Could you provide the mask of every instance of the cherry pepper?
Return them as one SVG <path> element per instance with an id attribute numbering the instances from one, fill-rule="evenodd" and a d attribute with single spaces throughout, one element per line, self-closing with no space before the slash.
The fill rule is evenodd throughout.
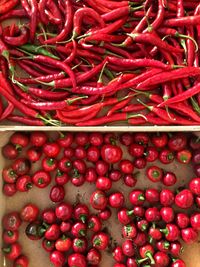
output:
<path id="1" fill-rule="evenodd" d="M 161 232 L 165 234 L 166 239 L 169 241 L 175 241 L 179 239 L 180 235 L 180 231 L 178 227 L 174 224 L 166 224 L 166 228 L 164 229 L 160 229 Z"/>
<path id="2" fill-rule="evenodd" d="M 79 203 L 81 204 L 77 204 L 74 208 L 74 216 L 76 220 L 79 220 L 83 222 L 83 223 L 87 223 L 86 222 L 89 216 L 89 210 L 87 206 L 88 205 L 83 204 Z"/>
<path id="3" fill-rule="evenodd" d="M 21 246 L 20 244 L 16 242 L 16 243 L 11 244 L 7 247 L 5 247 L 1 250 L 4 252 L 7 259 L 14 260 L 19 257 L 19 256 L 21 253 Z"/>
<path id="4" fill-rule="evenodd" d="M 20 255 L 17 259 L 15 259 L 13 266 L 14 267 L 28 267 L 29 263 L 29 262 L 28 258 L 24 255 Z"/>
<path id="5" fill-rule="evenodd" d="M 108 245 L 109 241 L 109 238 L 107 234 L 103 232 L 99 232 L 101 233 L 96 234 L 92 237 L 92 241 L 93 247 L 99 250 L 105 250 Z"/>
<path id="6" fill-rule="evenodd" d="M 190 208 L 193 204 L 194 203 L 194 199 L 193 195 L 191 191 L 187 189 L 185 189 L 181 191 L 176 195 L 175 199 L 175 203 L 179 208 L 186 209 Z"/>
<path id="7" fill-rule="evenodd" d="M 148 258 L 150 261 L 151 265 L 154 265 L 155 263 L 153 256 L 154 252 L 154 250 L 152 246 L 148 244 L 139 248 L 141 249 L 139 251 L 140 255 L 142 258 L 147 260 Z"/>
<path id="8" fill-rule="evenodd" d="M 112 164 L 116 163 L 120 161 L 122 157 L 122 151 L 120 147 L 115 145 L 109 144 L 104 145 L 101 149 L 101 153 L 102 159 L 106 162 L 110 164 Z"/>

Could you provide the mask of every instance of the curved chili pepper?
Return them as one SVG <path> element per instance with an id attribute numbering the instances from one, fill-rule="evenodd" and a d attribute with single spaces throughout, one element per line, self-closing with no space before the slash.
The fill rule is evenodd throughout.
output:
<path id="1" fill-rule="evenodd" d="M 0 118 L 1 121 L 6 120 L 4 119 L 8 119 L 7 118 L 11 113 L 12 115 L 12 113 L 14 110 L 14 105 L 10 102 L 8 102 L 8 104 L 6 108 L 4 110 Z"/>
<path id="2" fill-rule="evenodd" d="M 190 39 L 188 38 L 186 42 L 187 48 L 187 64 L 188 66 L 192 66 L 194 65 L 195 55 L 196 51 L 195 53 L 195 47 L 194 42 Z M 190 36 L 193 40 L 194 38 L 194 28 L 192 26 L 188 26 L 187 29 L 188 36 Z M 198 50 L 198 47 L 197 48 Z"/>
<path id="3" fill-rule="evenodd" d="M 112 105 L 119 102 L 117 98 L 109 98 L 108 100 L 101 102 L 99 102 L 95 104 L 88 106 L 83 107 L 72 111 L 71 109 L 70 111 L 68 110 L 66 111 L 62 110 L 62 114 L 67 117 L 70 118 L 77 118 L 85 116 L 89 114 L 94 111 L 99 110 L 104 107 L 107 106 Z"/>
<path id="4" fill-rule="evenodd" d="M 4 14 L 8 12 L 14 8 L 14 7 L 18 5 L 19 1 L 20 0 L 8 0 L 10 1 L 6 1 L 6 3 L 2 3 L 2 5 L 0 2 L 0 14 Z"/>
<path id="5" fill-rule="evenodd" d="M 121 83 L 122 81 L 122 77 L 121 75 L 114 81 L 112 81 L 112 83 L 102 87 L 94 87 L 84 86 L 78 87 L 74 89 L 72 89 L 72 92 L 80 94 L 91 95 L 100 95 L 109 93 L 114 92 Z"/>
<path id="6" fill-rule="evenodd" d="M 133 34 L 142 32 L 145 28 L 146 27 L 148 18 L 152 11 L 152 6 L 150 6 L 146 13 L 146 14 L 140 21 L 134 29 L 130 34 Z M 123 47 L 128 47 L 133 41 L 131 37 L 129 35 L 121 45 Z"/>
<path id="7" fill-rule="evenodd" d="M 118 103 L 114 106 L 107 112 L 107 116 L 110 116 L 114 113 L 119 110 L 120 112 L 122 108 L 128 104 L 131 100 L 131 98 L 126 98 L 128 99 L 125 99 Z"/>
<path id="8" fill-rule="evenodd" d="M 82 40 L 78 42 L 82 45 L 90 41 L 94 42 L 92 41 L 98 41 L 111 42 L 115 42 L 119 43 L 124 41 L 125 37 L 126 36 L 118 35 L 112 35 L 105 33 L 95 33 L 97 34 L 93 34 L 83 39 L 80 39 Z"/>
<path id="9" fill-rule="evenodd" d="M 37 21 L 38 5 L 37 0 L 29 0 L 31 12 L 30 15 L 30 38 L 32 42 L 34 41 L 36 30 L 37 25 Z"/>
<path id="10" fill-rule="evenodd" d="M 94 10 L 90 8 L 88 8 L 84 7 L 86 8 L 81 8 L 76 11 L 73 18 L 73 23 L 74 25 L 72 38 L 75 38 L 81 34 L 81 24 L 84 16 L 88 16 L 94 19 L 99 24 L 101 28 L 105 27 L 105 23 L 99 14 Z"/>
<path id="11" fill-rule="evenodd" d="M 34 118 L 38 118 L 39 116 L 38 112 L 37 112 L 34 110 L 24 105 L 15 98 L 15 96 L 13 96 L 2 87 L 0 85 L 0 92 L 2 96 L 3 96 L 10 102 L 19 110 L 22 112 L 22 113 Z"/>
<path id="12" fill-rule="evenodd" d="M 147 29 L 146 32 L 149 31 L 149 32 L 152 31 L 156 30 L 163 22 L 165 14 L 165 9 L 163 4 L 163 0 L 158 0 L 158 11 L 155 19 L 152 24 L 148 27 L 148 31 Z"/>
<path id="13" fill-rule="evenodd" d="M 71 31 L 73 23 L 73 16 L 74 12 L 73 11 L 72 2 L 71 0 L 67 0 L 66 2 L 65 0 L 65 9 L 66 7 L 65 16 L 65 23 L 62 31 L 55 37 L 44 41 L 44 43 L 49 44 L 50 44 L 62 41 L 68 36 Z"/>
<path id="14" fill-rule="evenodd" d="M 30 66 L 31 66 L 42 73 L 39 75 L 43 75 L 44 72 L 44 75 L 49 74 L 58 74 L 58 71 L 56 69 L 48 67 L 42 64 L 37 63 L 27 59 L 27 60 L 25 59 L 21 61 L 25 62 L 24 63 Z"/>
<path id="15" fill-rule="evenodd" d="M 100 111 L 100 109 L 99 109 L 91 111 L 89 114 L 88 114 L 83 117 L 75 118 L 77 119 L 73 118 L 70 118 L 63 116 L 62 111 L 57 110 L 56 114 L 58 119 L 63 122 L 68 124 L 72 124 L 75 125 L 77 123 L 87 121 L 92 119 L 97 116 Z"/>
<path id="16" fill-rule="evenodd" d="M 74 73 L 68 65 L 63 62 L 60 61 L 49 57 L 48 56 L 38 55 L 34 55 L 36 56 L 32 56 L 32 59 L 37 62 L 40 63 L 44 63 L 44 62 L 49 65 L 60 69 L 68 74 L 71 80 L 72 85 L 75 90 L 76 86 L 76 81 Z"/>
<path id="17" fill-rule="evenodd" d="M 3 38 L 6 43 L 13 46 L 18 46 L 23 45 L 27 43 L 29 39 L 29 32 L 27 28 L 26 27 L 22 27 L 18 30 L 20 30 L 20 34 L 17 36 L 5 36 L 5 34 Z"/>

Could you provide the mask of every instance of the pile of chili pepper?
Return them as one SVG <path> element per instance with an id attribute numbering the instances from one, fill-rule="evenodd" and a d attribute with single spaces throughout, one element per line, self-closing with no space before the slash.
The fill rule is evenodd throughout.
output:
<path id="1" fill-rule="evenodd" d="M 115 124 L 121 122 L 131 125 L 200 125 L 200 78 L 199 55 L 200 31 L 200 2 L 196 0 L 192 1 L 186 0 L 145 0 L 120 1 L 116 0 L 85 0 L 81 1 L 69 0 L 38 0 L 11 0 L 7 1 L 1 0 L 0 5 L 0 116 L 1 121 L 7 120 L 29 125 L 70 125 L 83 126 Z"/>

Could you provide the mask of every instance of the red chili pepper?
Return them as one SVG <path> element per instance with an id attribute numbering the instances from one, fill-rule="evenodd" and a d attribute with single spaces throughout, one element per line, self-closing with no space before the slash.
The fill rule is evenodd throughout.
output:
<path id="1" fill-rule="evenodd" d="M 165 15 L 165 9 L 163 4 L 163 0 L 158 0 L 158 11 L 155 19 L 152 24 L 148 27 L 148 31 L 153 31 L 157 29 L 163 22 Z"/>
<path id="2" fill-rule="evenodd" d="M 35 62 L 42 63 L 46 62 L 45 63 L 56 68 L 58 68 L 67 73 L 69 76 L 71 80 L 73 87 L 74 89 L 76 86 L 76 81 L 75 76 L 73 72 L 70 67 L 66 64 L 58 60 L 51 58 L 47 56 L 39 55 L 33 55 L 32 58 Z"/>
<path id="3" fill-rule="evenodd" d="M 96 2 L 110 9 L 114 9 L 114 8 L 127 6 L 129 3 L 128 1 L 119 1 L 121 2 L 115 1 L 99 0 L 95 0 Z"/>
<path id="4" fill-rule="evenodd" d="M 94 10 L 90 8 L 88 8 L 84 7 L 86 8 L 81 8 L 76 11 L 73 18 L 73 22 L 74 26 L 73 31 L 73 38 L 75 38 L 79 35 L 81 34 L 81 25 L 83 18 L 88 16 L 94 19 L 100 26 L 100 28 L 106 27 L 105 26 L 105 24 L 103 20 L 99 14 Z"/>
<path id="5" fill-rule="evenodd" d="M 110 11 L 110 10 L 99 3 L 98 4 L 93 0 L 85 0 L 86 3 L 100 14 L 106 13 Z"/>
<path id="6" fill-rule="evenodd" d="M 47 82 L 45 83 L 51 82 L 57 80 L 63 79 L 65 77 L 65 73 L 63 72 L 59 72 L 61 73 L 52 74 L 44 76 L 41 76 L 41 75 L 34 78 L 16 78 L 16 80 L 23 84 L 33 84 L 43 82 Z"/>
<path id="7" fill-rule="evenodd" d="M 48 91 L 44 89 L 37 88 L 31 87 L 27 87 L 26 89 L 28 93 L 32 94 L 32 95 L 43 99 L 52 100 L 56 100 L 54 101 L 59 100 L 66 99 L 66 98 L 69 94 L 69 93 L 65 91 L 63 92 Z"/>
<path id="8" fill-rule="evenodd" d="M 89 114 L 88 114 L 83 117 L 75 118 L 68 118 L 64 116 L 63 116 L 61 111 L 57 110 L 56 114 L 58 119 L 63 122 L 69 124 L 75 124 L 81 122 L 87 121 L 92 119 L 97 116 L 97 115 L 100 111 L 100 109 L 99 109 L 91 111 Z"/>
<path id="9" fill-rule="evenodd" d="M 27 17 L 27 12 L 26 14 L 25 10 L 21 9 L 16 9 L 18 10 L 13 9 L 15 10 L 11 10 L 7 12 L 5 13 L 7 14 L 1 15 L 0 19 L 0 23 L 1 22 L 7 19 L 12 18 L 16 18 L 14 17 L 18 18 L 22 18 L 26 17 L 25 18 Z"/>
<path id="10" fill-rule="evenodd" d="M 4 2 L 6 3 L 0 3 L 0 14 L 2 14 L 6 13 L 15 8 L 15 6 L 17 6 L 19 2 L 19 0 L 10 0 L 8 1 Z"/>
<path id="11" fill-rule="evenodd" d="M 200 69 L 195 67 L 187 67 L 175 70 L 174 70 L 167 72 L 162 72 L 162 74 L 156 74 L 153 76 L 148 78 L 142 82 L 137 85 L 138 90 L 139 89 L 143 89 L 146 87 L 154 86 L 158 84 L 163 83 L 170 81 L 186 78 L 189 76 L 198 76 L 200 73 Z"/>
<path id="12" fill-rule="evenodd" d="M 197 122 L 200 122 L 200 118 L 198 114 L 197 113 L 193 111 L 192 107 L 189 107 L 184 104 L 185 103 L 179 102 L 180 103 L 176 103 L 176 105 L 172 104 L 168 106 L 173 109 L 181 112 L 181 114 L 185 114 L 186 116 L 191 118 L 192 119 Z"/>
<path id="13" fill-rule="evenodd" d="M 13 46 L 18 46 L 23 45 L 27 43 L 29 38 L 29 32 L 27 28 L 25 27 L 21 27 L 20 30 L 20 35 L 18 36 L 7 36 L 9 35 L 5 36 L 4 34 L 3 38 L 6 43 Z"/>
<path id="14" fill-rule="evenodd" d="M 107 116 L 110 116 L 118 110 L 121 111 L 122 108 L 128 104 L 131 100 L 131 98 L 126 98 L 128 99 L 125 99 L 118 103 L 108 111 Z"/>
<path id="15" fill-rule="evenodd" d="M 59 8 L 54 1 L 47 1 L 47 8 L 49 8 L 45 10 L 46 13 L 48 17 L 49 22 L 56 25 L 60 25 L 61 27 L 62 21 L 62 16 Z"/>
<path id="16" fill-rule="evenodd" d="M 62 41 L 68 36 L 72 28 L 73 18 L 73 13 L 72 2 L 71 0 L 67 0 L 66 2 L 65 0 L 65 23 L 63 28 L 61 32 L 55 37 L 44 41 L 44 43 L 49 44 L 50 44 Z"/>
<path id="17" fill-rule="evenodd" d="M 184 49 L 176 48 L 170 45 L 164 41 L 159 38 L 159 36 L 154 33 L 136 33 L 134 34 L 128 34 L 133 40 L 134 42 L 145 43 L 157 46 L 160 49 L 162 49 L 172 53 L 182 53 Z"/>
<path id="18" fill-rule="evenodd" d="M 118 121 L 126 121 L 131 118 L 138 117 L 142 117 L 142 116 L 141 114 L 135 114 L 121 113 L 117 113 L 110 116 L 104 116 L 91 120 L 83 122 L 77 123 L 76 122 L 76 126 L 89 126 L 104 125 L 104 124 L 113 122 Z M 144 119 L 145 119 L 145 116 L 143 116 Z"/>
<path id="19" fill-rule="evenodd" d="M 111 11 L 106 13 L 101 16 L 105 22 L 108 22 L 113 21 L 117 19 L 128 15 L 131 11 L 131 7 L 129 6 L 123 6 L 125 7 L 121 7 L 111 10 Z"/>
<path id="20" fill-rule="evenodd" d="M 106 63 L 107 59 L 104 60 L 104 61 L 94 67 L 90 70 L 84 73 L 77 75 L 76 80 L 77 84 L 79 84 L 85 82 L 91 78 L 93 77 L 100 72 L 105 63 Z M 66 88 L 72 85 L 72 83 L 71 79 L 67 78 L 69 79 L 56 80 L 52 82 L 47 84 L 47 85 L 52 86 L 55 88 L 59 89 L 60 88 Z"/>
<path id="21" fill-rule="evenodd" d="M 138 100 L 139 102 L 144 104 L 148 109 L 154 113 L 159 117 L 164 120 L 173 124 L 190 125 L 194 125 L 198 124 L 194 121 L 187 119 L 185 119 L 177 115 L 176 115 L 170 111 L 171 112 L 167 112 L 167 111 L 155 106 L 149 106 L 143 103 L 142 101 Z"/>
<path id="22" fill-rule="evenodd" d="M 181 94 L 175 96 L 167 100 L 159 105 L 159 107 L 161 107 L 165 105 L 173 104 L 184 101 L 185 100 L 191 97 L 200 92 L 200 83 L 198 83 L 198 84 L 192 87 L 186 91 L 185 91 Z"/>
<path id="23" fill-rule="evenodd" d="M 41 75 L 41 72 L 40 72 L 36 70 L 32 67 L 27 65 L 22 61 L 18 61 L 17 63 L 20 67 L 22 69 L 27 73 L 33 77 L 37 77 Z"/>
<path id="24" fill-rule="evenodd" d="M 172 18 L 164 21 L 163 25 L 165 26 L 172 27 L 183 27 L 192 25 L 195 26 L 199 24 L 200 24 L 200 15 L 195 15 L 197 16 L 190 16 L 178 18 Z"/>
<path id="25" fill-rule="evenodd" d="M 148 67 L 164 69 L 169 70 L 174 67 L 172 66 L 170 66 L 163 63 L 157 60 L 151 59 L 123 59 L 109 56 L 108 58 L 108 62 L 109 62 L 112 64 L 128 68 L 129 69 L 141 67 Z"/>

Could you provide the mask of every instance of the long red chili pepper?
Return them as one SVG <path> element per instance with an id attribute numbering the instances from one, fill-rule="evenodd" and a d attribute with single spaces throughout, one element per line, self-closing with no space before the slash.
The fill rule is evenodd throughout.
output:
<path id="1" fill-rule="evenodd" d="M 197 84 L 182 93 L 171 98 L 167 100 L 159 105 L 160 107 L 171 104 L 175 104 L 176 103 L 181 102 L 199 93 L 200 93 L 200 83 Z"/>
<path id="2" fill-rule="evenodd" d="M 128 69 L 136 67 L 149 67 L 162 69 L 169 70 L 173 68 L 173 66 L 170 66 L 163 63 L 159 61 L 151 59 L 123 59 L 115 57 L 110 57 L 109 55 L 108 59 L 108 63 L 109 62 L 115 65 L 119 65 L 119 66 L 128 68 Z"/>
<path id="3" fill-rule="evenodd" d="M 26 18 L 27 16 L 27 12 L 26 14 L 25 10 L 21 9 L 15 9 L 17 10 L 13 9 L 15 10 L 11 10 L 7 12 L 6 13 L 6 14 L 0 16 L 0 22 L 1 22 L 7 19 L 12 18 L 16 18 L 14 17 L 19 18 Z"/>
<path id="4" fill-rule="evenodd" d="M 63 29 L 56 37 L 47 40 L 43 43 L 50 44 L 62 41 L 68 36 L 71 31 L 73 23 L 73 14 L 72 1 L 70 0 L 66 0 L 65 3 L 65 9 L 66 7 L 65 14 L 65 23 Z"/>
<path id="5" fill-rule="evenodd" d="M 192 120 L 184 119 L 183 117 L 176 115 L 170 111 L 169 112 L 160 108 L 155 106 L 156 105 L 149 106 L 145 104 L 141 101 L 138 101 L 144 104 L 150 111 L 154 113 L 159 117 L 173 124 L 179 125 L 177 124 L 184 125 L 195 125 L 198 123 Z"/>
<path id="6" fill-rule="evenodd" d="M 99 14 L 94 10 L 90 8 L 88 8 L 84 7 L 86 8 L 81 8 L 76 11 L 73 18 L 73 22 L 74 26 L 73 31 L 73 38 L 75 38 L 79 35 L 81 34 L 81 24 L 84 17 L 84 16 L 88 16 L 94 19 L 100 26 L 100 28 L 102 28 L 106 25 L 105 24 L 103 20 Z"/>
<path id="7" fill-rule="evenodd" d="M 6 118 L 9 120 L 15 122 L 19 122 L 19 123 L 31 126 L 45 126 L 45 122 L 41 120 L 29 118 L 27 117 L 23 117 L 15 115 L 10 115 Z"/>
<path id="8" fill-rule="evenodd" d="M 39 102 L 33 102 L 23 99 L 22 102 L 23 103 L 28 106 L 34 109 L 39 110 L 60 110 L 64 109 L 67 105 L 69 105 L 74 102 L 79 100 L 80 99 L 84 97 L 77 97 L 75 98 L 67 98 L 66 100 L 58 101 Z"/>
<path id="9" fill-rule="evenodd" d="M 101 109 L 97 109 L 92 111 L 91 112 L 83 117 L 75 118 L 70 118 L 63 116 L 62 111 L 57 110 L 56 114 L 58 119 L 63 122 L 67 124 L 71 124 L 76 125 L 74 124 L 90 120 L 97 116 L 100 110 Z"/>
<path id="10" fill-rule="evenodd" d="M 190 16 L 179 18 L 175 18 L 169 19 L 164 21 L 163 25 L 165 26 L 172 27 L 181 27 L 193 25 L 194 26 L 200 24 L 200 15 L 196 15 L 198 16 Z"/>
<path id="11" fill-rule="evenodd" d="M 102 15 L 101 16 L 105 22 L 113 21 L 117 19 L 128 15 L 131 10 L 132 9 L 128 6 L 123 6 L 125 7 L 120 7 L 113 10 Z"/>
<path id="12" fill-rule="evenodd" d="M 114 8 L 127 6 L 129 3 L 128 1 L 122 1 L 118 2 L 116 1 L 100 0 L 95 0 L 96 3 L 99 3 L 104 6 L 110 9 L 113 9 Z"/>
<path id="13" fill-rule="evenodd" d="M 183 51 L 183 49 L 176 48 L 168 44 L 162 40 L 154 33 L 137 33 L 133 34 L 128 34 L 133 40 L 134 42 L 145 43 L 157 46 L 159 48 L 170 52 L 177 53 L 182 53 Z"/>
<path id="14" fill-rule="evenodd" d="M 103 61 L 98 65 L 97 65 L 93 68 L 87 72 L 79 74 L 76 78 L 77 85 L 78 84 L 85 82 L 91 78 L 92 77 L 93 77 L 100 72 L 102 68 L 107 61 L 107 58 Z M 66 88 L 72 85 L 72 80 L 68 78 L 67 79 L 57 80 L 56 80 L 52 82 L 47 84 L 48 86 L 52 86 L 57 89 L 62 88 Z"/>
<path id="15" fill-rule="evenodd" d="M 40 55 L 36 55 L 32 56 L 32 59 L 37 62 L 40 63 L 44 63 L 44 62 L 49 65 L 55 67 L 59 68 L 60 69 L 68 74 L 71 80 L 73 87 L 74 89 L 76 86 L 76 81 L 75 76 L 73 72 L 69 66 L 63 62 L 60 61 L 46 56 Z"/>
<path id="16" fill-rule="evenodd" d="M 110 116 L 104 116 L 91 120 L 83 122 L 77 123 L 76 122 L 76 126 L 94 126 L 101 125 L 106 123 L 110 123 L 118 121 L 126 121 L 131 118 L 138 117 L 142 117 L 145 121 L 145 116 L 141 115 L 142 114 L 137 114 L 121 113 L 117 113 Z"/>
<path id="17" fill-rule="evenodd" d="M 6 3 L 2 3 L 2 5 L 0 2 L 0 14 L 4 14 L 8 12 L 14 8 L 14 7 L 18 5 L 19 1 L 20 0 L 8 0 L 10 1 L 6 1 Z"/>
<path id="18" fill-rule="evenodd" d="M 180 102 L 181 103 L 176 103 L 176 105 L 173 104 L 169 105 L 170 108 L 176 110 L 174 111 L 179 111 L 183 114 L 184 114 L 189 118 L 190 118 L 199 123 L 200 123 L 200 117 L 197 113 L 192 110 L 192 108 L 187 106 Z"/>
<path id="19" fill-rule="evenodd" d="M 158 10 L 157 15 L 155 19 L 152 24 L 148 27 L 148 31 L 153 31 L 157 29 L 163 22 L 165 14 L 165 9 L 163 4 L 163 0 L 158 0 Z"/>
<path id="20" fill-rule="evenodd" d="M 147 87 L 154 86 L 158 84 L 163 83 L 170 81 L 175 80 L 186 78 L 189 76 L 194 77 L 200 75 L 200 68 L 192 67 L 186 67 L 184 68 L 178 69 L 167 72 L 162 72 L 162 74 L 156 74 L 153 76 L 147 79 L 143 82 L 139 83 L 137 86 L 138 89 L 146 88 Z"/>

